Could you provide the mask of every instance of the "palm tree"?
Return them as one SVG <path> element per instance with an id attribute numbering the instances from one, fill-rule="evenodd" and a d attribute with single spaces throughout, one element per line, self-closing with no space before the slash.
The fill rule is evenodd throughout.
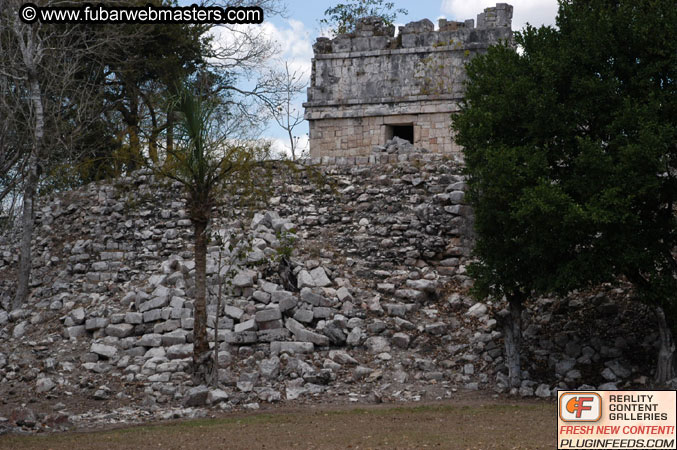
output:
<path id="1" fill-rule="evenodd" d="M 187 192 L 186 205 L 194 230 L 194 248 L 195 274 L 193 378 L 196 383 L 208 383 L 214 370 L 207 334 L 206 269 L 207 245 L 209 240 L 207 230 L 212 218 L 212 211 L 225 185 L 235 186 L 243 197 L 261 192 L 262 183 L 252 183 L 252 175 L 266 160 L 268 146 L 257 146 L 250 141 L 246 144 L 229 138 L 228 130 L 224 126 L 223 105 L 218 96 L 207 95 L 203 92 L 196 92 L 187 86 L 180 86 L 172 108 L 177 114 L 174 147 L 167 150 L 167 157 L 163 165 L 153 167 L 158 174 L 180 182 Z"/>

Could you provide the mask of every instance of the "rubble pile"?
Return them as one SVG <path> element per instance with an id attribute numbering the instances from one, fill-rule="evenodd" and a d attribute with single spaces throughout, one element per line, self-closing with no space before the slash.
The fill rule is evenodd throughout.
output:
<path id="1" fill-rule="evenodd" d="M 0 355 L 0 428 L 31 431 L 101 423 L 120 423 L 205 415 L 204 407 L 257 409 L 262 404 L 285 402 L 386 402 L 448 399 L 458 390 L 485 390 L 508 392 L 501 333 L 493 314 L 501 305 L 477 302 L 465 295 L 469 282 L 464 270 L 472 243 L 472 214 L 463 202 L 464 178 L 452 163 L 438 162 L 362 167 L 326 167 L 319 183 L 302 174 L 300 180 L 282 171 L 266 207 L 249 218 L 226 205 L 216 210 L 211 232 L 226 237 L 237 229 L 248 250 L 243 256 L 213 240 L 208 250 L 208 332 L 213 348 L 218 348 L 218 381 L 209 386 L 194 386 L 192 379 L 194 271 L 192 232 L 180 185 L 159 181 L 146 171 L 109 183 L 92 184 L 45 201 L 37 217 L 31 298 L 21 309 L 10 310 L 17 261 L 16 242 L 11 236 L 0 244 L 0 340 L 6 343 Z M 573 388 L 588 383 L 619 387 L 646 383 L 652 365 L 637 360 L 637 354 L 651 354 L 657 337 L 627 333 L 624 323 L 632 316 L 631 329 L 644 330 L 653 325 L 634 304 L 623 305 L 624 291 L 601 291 L 588 299 L 578 296 L 562 300 L 538 299 L 524 312 L 527 362 L 523 384 L 516 395 L 549 397 L 556 388 Z M 590 307 L 614 324 L 603 339 L 579 320 Z"/>

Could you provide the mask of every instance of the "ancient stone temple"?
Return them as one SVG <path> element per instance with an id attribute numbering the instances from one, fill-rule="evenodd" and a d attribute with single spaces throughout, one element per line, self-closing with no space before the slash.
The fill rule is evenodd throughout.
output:
<path id="1" fill-rule="evenodd" d="M 401 26 L 395 36 L 394 26 L 387 26 L 378 18 L 367 18 L 360 21 L 353 33 L 340 35 L 332 39 L 319 37 L 314 45 L 311 80 L 305 114 L 310 130 L 310 153 L 312 157 L 349 157 L 369 155 L 375 146 L 382 146 L 395 135 L 433 153 L 456 155 L 461 151 L 454 142 L 450 128 L 453 113 L 457 111 L 463 95 L 464 65 L 470 58 L 502 40 L 511 39 L 512 5 L 500 3 L 478 15 L 476 27 L 473 19 L 455 23 L 440 18 L 438 29 L 427 19 Z"/>

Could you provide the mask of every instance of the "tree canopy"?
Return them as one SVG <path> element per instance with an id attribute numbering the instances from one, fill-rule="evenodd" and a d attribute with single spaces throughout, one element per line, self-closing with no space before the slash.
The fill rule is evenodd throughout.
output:
<path id="1" fill-rule="evenodd" d="M 614 282 L 624 278 L 633 283 L 637 298 L 655 307 L 663 335 L 660 316 L 664 311 L 669 329 L 677 327 L 677 226 L 674 205 L 677 195 L 677 11 L 669 0 L 612 1 L 601 0 L 583 1 L 560 1 L 556 27 L 529 27 L 515 35 L 515 42 L 495 47 L 469 62 L 465 104 L 453 123 L 458 142 L 465 148 L 470 203 L 475 207 L 478 262 L 470 269 L 476 280 L 475 289 L 481 295 L 524 297 L 546 293 L 561 293 L 602 282 Z M 671 354 L 661 369 L 660 360 L 656 377 L 661 381 L 674 375 Z M 674 350 L 671 336 L 663 343 Z"/>
<path id="2" fill-rule="evenodd" d="M 384 2 L 384 0 L 350 0 L 345 3 L 340 3 L 325 10 L 324 15 L 326 17 L 320 20 L 321 24 L 329 27 L 331 32 L 338 34 L 348 33 L 354 31 L 357 21 L 361 18 L 372 16 L 376 16 L 382 18 L 387 25 L 391 25 L 399 14 L 407 15 L 408 11 L 402 8 L 395 8 L 394 2 Z"/>
<path id="3" fill-rule="evenodd" d="M 0 116 L 7 118 L 0 126 L 0 214 L 6 210 L 13 214 L 18 204 L 22 206 L 22 241 L 15 306 L 20 306 L 29 294 L 29 285 L 35 200 L 47 190 L 65 189 L 95 180 L 131 172 L 149 160 L 156 164 L 165 163 L 174 152 L 174 134 L 178 113 L 173 110 L 176 80 L 196 82 L 204 92 L 220 100 L 222 125 L 228 128 L 230 138 L 251 138 L 268 116 L 266 112 L 277 107 L 284 97 L 281 75 L 266 65 L 277 49 L 260 27 L 239 28 L 235 25 L 189 24 L 176 25 L 154 24 L 103 25 L 23 23 L 18 16 L 20 0 L 0 0 Z M 204 0 L 201 4 L 211 6 L 260 6 L 268 16 L 283 11 L 278 0 Z M 148 3 L 138 0 L 116 0 L 115 5 L 136 5 Z M 152 0 L 153 4 L 176 5 L 176 0 Z M 49 0 L 42 6 L 56 6 L 59 1 Z M 218 34 L 228 37 L 214 43 Z"/>

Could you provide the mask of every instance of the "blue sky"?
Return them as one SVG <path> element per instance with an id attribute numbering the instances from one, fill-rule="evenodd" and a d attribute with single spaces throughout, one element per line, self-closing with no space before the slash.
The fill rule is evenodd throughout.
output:
<path id="1" fill-rule="evenodd" d="M 287 17 L 267 17 L 263 24 L 255 26 L 263 28 L 266 35 L 278 45 L 278 60 L 272 63 L 279 65 L 279 61 L 288 61 L 291 67 L 310 75 L 310 61 L 312 57 L 312 44 L 318 36 L 322 35 L 319 20 L 324 17 L 325 10 L 341 2 L 341 0 L 287 0 Z M 395 7 L 408 9 L 408 15 L 396 18 L 396 25 L 427 18 L 436 23 L 440 17 L 460 21 L 476 17 L 485 8 L 496 4 L 497 0 L 425 0 L 407 1 L 389 0 L 395 2 Z M 513 21 L 513 30 L 521 29 L 527 22 L 536 26 L 545 25 L 554 25 L 557 8 L 557 0 L 506 0 L 514 6 Z M 286 133 L 272 121 L 262 135 L 275 141 L 275 149 L 282 150 L 286 142 Z M 300 136 L 302 142 L 306 142 L 308 129 L 307 122 L 294 129 L 294 134 Z M 305 93 L 297 98 L 295 103 L 299 109 L 305 100 Z M 194 2 L 187 0 L 181 0 L 186 5 Z"/>
<path id="2" fill-rule="evenodd" d="M 493 0 L 427 0 L 405 1 L 394 1 L 396 8 L 408 9 L 409 15 L 398 18 L 402 23 L 427 18 L 435 22 L 437 18 L 442 17 L 452 20 L 464 20 L 476 17 L 485 7 L 494 6 L 497 2 Z M 543 23 L 553 23 L 557 7 L 556 0 L 510 0 L 506 2 L 514 6 L 515 20 L 520 27 L 527 21 L 535 25 L 539 25 Z M 291 0 L 286 2 L 290 18 L 302 21 L 309 29 L 318 30 L 318 22 L 323 16 L 325 10 L 341 1 L 322 0 Z M 271 18 L 271 22 L 277 25 L 284 25 L 284 20 L 279 18 Z"/>

